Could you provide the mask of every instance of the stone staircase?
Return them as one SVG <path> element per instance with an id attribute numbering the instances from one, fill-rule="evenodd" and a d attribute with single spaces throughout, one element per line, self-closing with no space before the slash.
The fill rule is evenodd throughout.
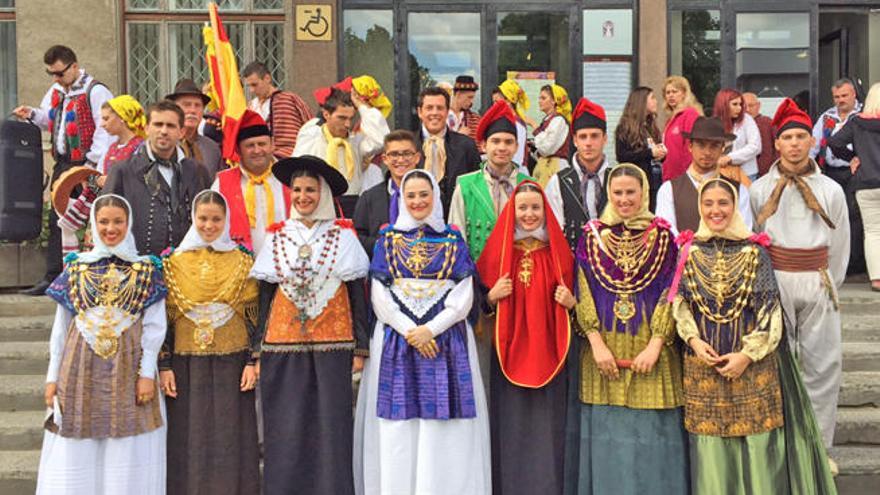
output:
<path id="1" fill-rule="evenodd" d="M 44 405 L 42 399 L 48 355 L 48 341 L 55 305 L 47 298 L 33 298 L 15 295 L 0 295 L 0 495 L 20 495 L 34 492 L 41 443 Z M 870 293 L 864 284 L 852 285 L 846 284 L 841 292 L 844 348 L 844 373 L 835 445 L 831 455 L 839 462 L 841 473 L 837 480 L 841 495 L 864 495 L 877 493 L 880 485 L 880 293 Z"/>

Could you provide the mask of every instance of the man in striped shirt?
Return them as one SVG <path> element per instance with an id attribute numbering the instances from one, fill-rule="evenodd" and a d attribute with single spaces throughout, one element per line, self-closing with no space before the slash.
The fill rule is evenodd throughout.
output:
<path id="1" fill-rule="evenodd" d="M 250 63 L 244 68 L 243 75 L 245 83 L 254 97 L 249 103 L 249 109 L 259 114 L 266 122 L 271 130 L 274 143 L 274 156 L 279 159 L 292 156 L 300 128 L 313 117 L 312 112 L 301 98 L 294 93 L 277 89 L 273 83 L 271 74 L 263 63 L 255 61 Z"/>

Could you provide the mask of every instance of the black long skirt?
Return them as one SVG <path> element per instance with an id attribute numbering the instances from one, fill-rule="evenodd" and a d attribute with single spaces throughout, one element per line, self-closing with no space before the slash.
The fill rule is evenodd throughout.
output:
<path id="1" fill-rule="evenodd" d="M 353 402 L 351 373 L 352 351 L 302 352 L 268 352 L 264 351 L 261 355 L 261 392 L 264 432 L 264 495 L 300 494 L 305 495 L 349 495 L 354 493 L 352 467 L 353 443 Z"/>
<path id="2" fill-rule="evenodd" d="M 493 491 L 494 495 L 559 495 L 563 494 L 566 420 L 568 389 L 567 365 L 544 387 L 536 389 L 520 387 L 509 382 L 500 369 L 497 354 L 492 355 L 492 380 L 491 399 L 489 404 L 492 447 L 492 471 Z"/>
<path id="3" fill-rule="evenodd" d="M 240 383 L 242 372 L 247 362 L 246 352 L 216 356 L 173 356 L 172 367 L 175 375 L 178 397 L 166 400 L 168 420 L 167 462 L 167 486 L 169 495 L 230 494 L 255 494 L 260 490 L 259 456 L 254 391 L 240 392 Z"/>

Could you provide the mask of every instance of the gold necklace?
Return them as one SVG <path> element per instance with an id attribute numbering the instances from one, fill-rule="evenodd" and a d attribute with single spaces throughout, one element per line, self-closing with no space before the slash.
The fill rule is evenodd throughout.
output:
<path id="1" fill-rule="evenodd" d="M 534 261 L 531 256 L 532 252 L 542 248 L 547 244 L 533 238 L 529 238 L 515 243 L 523 252 L 523 256 L 521 258 L 519 263 L 518 276 L 519 280 L 527 287 L 529 287 L 531 282 L 534 266 Z"/>
<path id="2" fill-rule="evenodd" d="M 719 324 L 729 323 L 739 318 L 743 310 L 749 302 L 757 272 L 758 260 L 758 248 L 752 245 L 744 246 L 739 252 L 728 254 L 723 253 L 724 243 L 721 247 L 717 247 L 714 253 L 708 254 L 696 246 L 692 247 L 685 269 L 685 280 L 699 310 L 707 319 Z M 704 289 L 715 303 L 714 310 L 698 289 Z M 726 301 L 734 301 L 727 310 L 721 310 Z"/>
<path id="3" fill-rule="evenodd" d="M 216 303 L 221 303 L 233 306 L 237 304 L 248 277 L 249 271 L 245 265 L 251 259 L 244 254 L 237 255 L 238 262 L 233 271 L 235 277 L 231 279 L 216 274 L 213 266 L 206 258 L 197 263 L 180 263 L 179 253 L 177 257 L 173 255 L 166 259 L 165 281 L 171 295 L 171 303 L 176 305 L 184 316 L 194 324 L 193 341 L 203 351 L 213 344 L 215 333 L 211 311 L 204 306 Z M 202 294 L 207 294 L 206 300 L 195 301 L 183 294 L 178 276 L 182 276 L 185 280 L 199 280 L 199 288 Z M 195 316 L 188 315 L 188 311 L 193 311 Z"/>
<path id="4" fill-rule="evenodd" d="M 669 231 L 653 229 L 645 234 L 634 235 L 626 228 L 619 237 L 608 229 L 607 246 L 609 252 L 605 254 L 594 235 L 586 235 L 587 253 L 596 274 L 596 279 L 605 290 L 616 294 L 613 311 L 617 319 L 625 324 L 636 315 L 637 310 L 633 295 L 643 290 L 654 281 L 663 263 L 670 241 Z M 603 253 L 611 258 L 623 274 L 619 280 L 608 274 L 602 264 Z M 650 254 L 656 249 L 657 253 L 646 270 L 642 270 L 650 260 Z"/>
<path id="5" fill-rule="evenodd" d="M 119 309 L 125 316 L 132 316 L 141 312 L 150 288 L 149 282 L 154 268 L 152 264 L 139 262 L 118 265 L 112 261 L 106 265 L 98 265 L 83 263 L 75 263 L 70 267 L 69 294 L 72 304 L 84 325 L 87 333 L 94 337 L 93 351 L 101 358 L 108 359 L 118 352 L 118 336 L 114 330 L 122 318 L 114 317 L 112 309 Z M 95 307 L 102 313 L 98 319 L 101 323 L 96 325 L 93 319 L 86 318 L 85 312 Z"/>
<path id="6" fill-rule="evenodd" d="M 425 278 L 432 277 L 438 280 L 449 278 L 456 259 L 457 247 L 453 235 L 447 235 L 445 239 L 436 242 L 425 240 L 423 230 L 419 229 L 414 239 L 409 240 L 400 232 L 389 233 L 391 246 L 389 250 L 386 237 L 386 261 L 393 278 Z M 434 273 L 424 273 L 425 269 L 432 264 L 437 257 L 442 254 L 444 258 L 440 268 Z M 412 277 L 405 277 L 400 269 L 401 264 L 411 272 Z"/>

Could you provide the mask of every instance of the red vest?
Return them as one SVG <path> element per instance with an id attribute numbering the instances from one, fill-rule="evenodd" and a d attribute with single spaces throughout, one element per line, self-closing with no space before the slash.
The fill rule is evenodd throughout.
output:
<path id="1" fill-rule="evenodd" d="M 230 229 L 230 235 L 233 241 L 243 245 L 251 251 L 253 247 L 249 222 L 241 184 L 242 173 L 239 165 L 235 167 L 217 173 L 220 193 L 226 198 L 229 207 Z M 285 219 L 289 214 L 291 201 L 289 187 L 282 184 L 285 210 Z M 275 219 L 279 222 L 284 219 Z"/>
<path id="2" fill-rule="evenodd" d="M 66 158 L 72 164 L 80 165 L 86 161 L 86 154 L 91 148 L 96 125 L 91 111 L 90 96 L 92 87 L 99 83 L 92 81 L 84 93 L 71 97 L 64 106 L 65 95 L 60 90 L 54 90 L 51 99 L 51 108 L 49 114 L 49 131 L 52 137 L 52 154 L 56 161 Z M 66 156 L 59 155 L 55 143 L 60 124 L 64 126 L 65 134 Z"/>

